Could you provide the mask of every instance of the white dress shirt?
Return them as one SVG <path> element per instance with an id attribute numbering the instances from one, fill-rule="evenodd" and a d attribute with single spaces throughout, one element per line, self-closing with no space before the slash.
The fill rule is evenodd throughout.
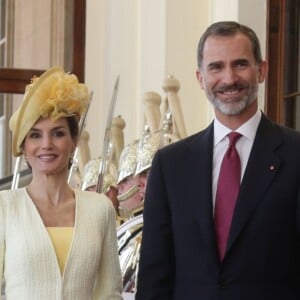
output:
<path id="1" fill-rule="evenodd" d="M 217 185 L 221 164 L 225 153 L 227 149 L 229 144 L 229 139 L 227 135 L 233 130 L 226 127 L 222 124 L 216 119 L 214 121 L 214 136 L 213 159 L 213 172 L 212 176 L 213 182 L 212 181 L 213 201 L 213 209 L 215 206 L 215 200 Z M 241 165 L 241 180 L 242 180 L 246 167 L 252 147 L 256 133 L 261 117 L 261 112 L 262 111 L 258 110 L 251 119 L 235 130 L 242 135 L 238 140 L 236 144 L 236 148 L 239 154 Z"/>

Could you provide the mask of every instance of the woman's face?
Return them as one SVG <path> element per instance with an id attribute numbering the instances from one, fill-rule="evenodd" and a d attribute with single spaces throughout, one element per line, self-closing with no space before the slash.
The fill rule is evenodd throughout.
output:
<path id="1" fill-rule="evenodd" d="M 76 141 L 73 140 L 70 133 L 70 129 L 66 118 L 61 118 L 53 122 L 50 118 L 40 118 L 26 135 L 23 146 L 23 152 L 29 165 L 31 166 L 33 174 L 41 174 L 52 175 L 67 172 L 71 154 L 75 149 L 76 145 Z"/>

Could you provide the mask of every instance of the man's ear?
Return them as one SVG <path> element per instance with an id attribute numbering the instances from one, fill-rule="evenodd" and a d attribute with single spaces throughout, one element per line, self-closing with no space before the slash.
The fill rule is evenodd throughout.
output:
<path id="1" fill-rule="evenodd" d="M 196 76 L 198 81 L 201 88 L 202 89 L 204 89 L 203 81 L 203 77 L 201 72 L 198 68 L 196 71 Z"/>
<path id="2" fill-rule="evenodd" d="M 259 66 L 258 82 L 261 83 L 264 81 L 267 75 L 268 71 L 268 62 L 266 61 L 262 61 Z"/>

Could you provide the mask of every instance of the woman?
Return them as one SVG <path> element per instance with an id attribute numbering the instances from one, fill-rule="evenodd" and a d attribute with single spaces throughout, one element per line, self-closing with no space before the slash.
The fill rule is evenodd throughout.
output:
<path id="1" fill-rule="evenodd" d="M 86 85 L 79 83 L 75 75 L 66 73 L 58 66 L 47 71 L 38 78 L 34 78 L 31 84 L 27 86 L 24 99 L 19 108 L 13 115 L 10 121 L 10 126 L 13 136 L 13 153 L 16 157 L 22 154 L 32 170 L 32 179 L 28 186 L 19 189 L 0 192 L 0 280 L 5 279 L 6 300 L 76 299 L 80 300 L 97 299 L 121 299 L 122 284 L 117 249 L 114 208 L 107 197 L 101 194 L 87 192 L 73 189 L 68 185 L 67 178 L 70 161 L 78 140 L 78 121 L 87 104 L 89 95 Z"/>

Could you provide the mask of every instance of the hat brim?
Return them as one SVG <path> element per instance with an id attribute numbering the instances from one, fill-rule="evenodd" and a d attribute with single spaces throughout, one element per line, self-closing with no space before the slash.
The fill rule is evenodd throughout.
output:
<path id="1" fill-rule="evenodd" d="M 24 98 L 22 103 L 16 112 L 12 116 L 10 120 L 9 126 L 13 133 L 12 140 L 12 151 L 14 156 L 20 156 L 22 152 L 21 146 L 27 134 L 32 127 L 38 120 L 41 116 L 40 111 L 36 108 L 41 106 L 44 99 L 45 90 L 50 90 L 52 86 L 52 83 L 64 74 L 64 70 L 59 66 L 50 69 L 41 75 L 36 83 L 25 93 Z"/>

